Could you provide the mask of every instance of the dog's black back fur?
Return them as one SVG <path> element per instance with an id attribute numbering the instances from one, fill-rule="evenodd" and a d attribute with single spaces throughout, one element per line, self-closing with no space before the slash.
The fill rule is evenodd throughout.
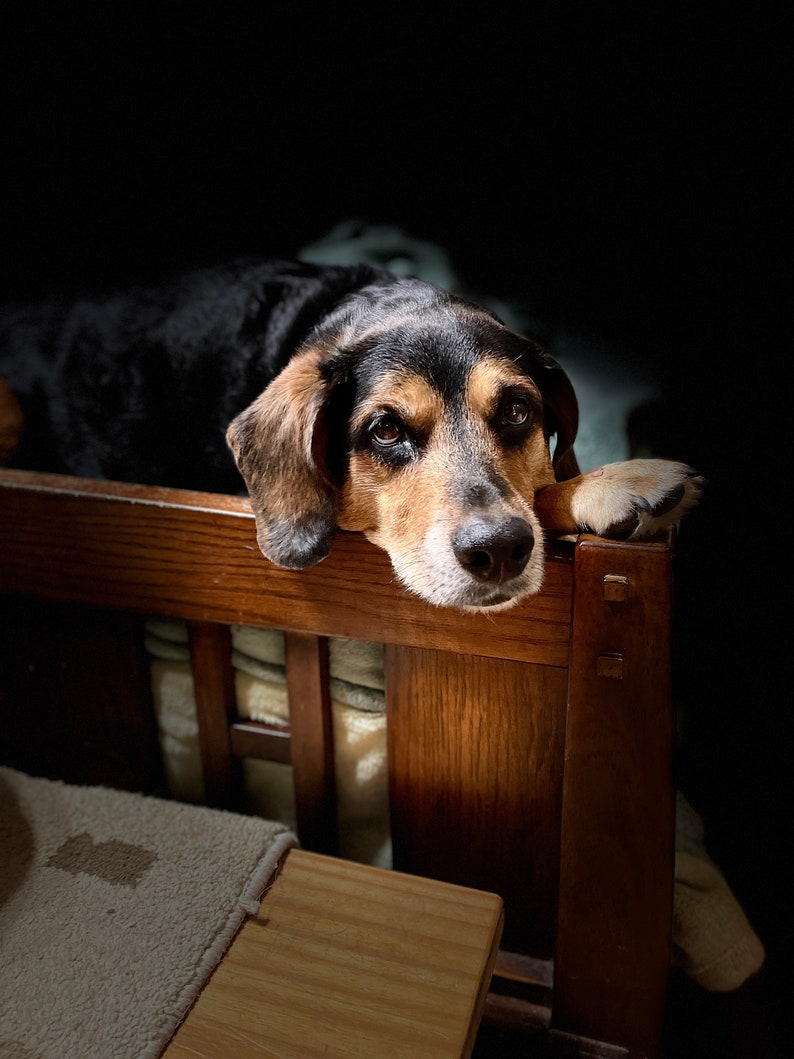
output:
<path id="1" fill-rule="evenodd" d="M 138 289 L 64 305 L 54 303 L 4 311 L 0 331 L 0 372 L 21 402 L 27 422 L 16 467 L 227 493 L 245 492 L 245 487 L 224 436 L 229 422 L 255 398 L 317 323 L 346 295 L 368 284 L 390 284 L 396 277 L 365 265 L 323 266 L 284 260 L 242 260 L 218 267 L 194 270 L 162 286 Z"/>

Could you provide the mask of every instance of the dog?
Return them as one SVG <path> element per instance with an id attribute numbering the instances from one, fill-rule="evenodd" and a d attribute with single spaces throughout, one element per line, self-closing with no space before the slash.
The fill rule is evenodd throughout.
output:
<path id="1" fill-rule="evenodd" d="M 581 473 L 574 451 L 579 411 L 573 387 L 561 365 L 533 338 L 508 329 L 489 309 L 431 283 L 365 265 L 327 266 L 287 260 L 246 260 L 192 271 L 162 285 L 61 305 L 55 303 L 7 311 L 0 326 L 0 436 L 4 461 L 18 467 L 216 492 L 248 492 L 263 556 L 280 567 L 301 570 L 327 557 L 338 531 L 359 531 L 388 554 L 397 578 L 406 588 L 435 606 L 496 613 L 539 591 L 544 577 L 544 539 L 587 532 L 636 541 L 675 526 L 700 500 L 704 480 L 684 462 L 633 458 Z"/>

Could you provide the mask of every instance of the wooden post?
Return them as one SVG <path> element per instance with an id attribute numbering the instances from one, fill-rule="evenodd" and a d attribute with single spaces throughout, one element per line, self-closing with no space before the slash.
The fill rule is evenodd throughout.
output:
<path id="1" fill-rule="evenodd" d="M 576 548 L 574 607 L 563 791 L 559 900 L 552 1029 L 623 1045 L 632 1057 L 654 1055 L 661 1033 L 670 956 L 674 861 L 675 794 L 672 773 L 675 716 L 671 704 L 671 662 L 672 552 L 666 543 L 624 545 L 584 535 Z"/>

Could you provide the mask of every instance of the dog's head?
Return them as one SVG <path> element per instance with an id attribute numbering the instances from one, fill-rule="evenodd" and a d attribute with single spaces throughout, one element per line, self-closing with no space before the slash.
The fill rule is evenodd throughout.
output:
<path id="1" fill-rule="evenodd" d="M 509 330 L 485 309 L 423 282 L 400 278 L 391 285 L 362 288 L 321 321 L 289 363 L 252 404 L 232 421 L 226 436 L 249 491 L 262 553 L 279 566 L 298 569 L 317 563 L 329 553 L 337 528 L 360 531 L 388 553 L 397 576 L 408 588 L 435 605 L 467 609 L 503 609 L 541 588 L 544 565 L 542 530 L 532 506 L 537 489 L 579 473 L 572 448 L 578 424 L 577 402 L 564 370 L 534 342 Z"/>

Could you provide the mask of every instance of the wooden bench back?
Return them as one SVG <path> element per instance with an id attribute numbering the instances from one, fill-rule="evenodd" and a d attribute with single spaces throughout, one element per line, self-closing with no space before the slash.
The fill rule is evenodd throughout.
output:
<path id="1" fill-rule="evenodd" d="M 210 804 L 234 806 L 240 789 L 242 757 L 292 761 L 300 838 L 307 849 L 333 853 L 337 843 L 328 672 L 328 636 L 384 643 L 392 838 L 396 869 L 498 892 L 506 902 L 501 978 L 523 983 L 524 998 L 543 992 L 554 1032 L 618 1043 L 627 1055 L 650 1053 L 660 1032 L 670 949 L 674 843 L 673 736 L 670 678 L 672 552 L 669 540 L 631 545 L 588 536 L 551 547 L 543 592 L 512 610 L 493 616 L 438 610 L 407 594 L 396 583 L 386 556 L 359 535 L 341 533 L 329 558 L 307 572 L 286 572 L 267 563 L 258 551 L 250 505 L 245 499 L 4 470 L 0 475 L 0 590 L 3 594 L 2 714 L 11 764 L 62 778 L 158 791 L 163 789 L 142 633 L 144 615 L 183 617 L 188 621 L 207 797 Z M 285 629 L 290 732 L 236 718 L 229 628 L 232 622 Z"/>

